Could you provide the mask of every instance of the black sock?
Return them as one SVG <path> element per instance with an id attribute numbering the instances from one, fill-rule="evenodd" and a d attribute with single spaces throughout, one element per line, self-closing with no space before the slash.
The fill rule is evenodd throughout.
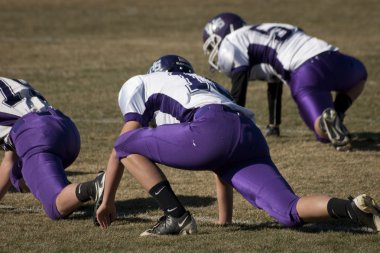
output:
<path id="1" fill-rule="evenodd" d="M 84 202 L 86 202 L 90 200 L 91 199 L 95 199 L 96 193 L 96 189 L 95 185 L 94 180 L 92 180 L 87 182 L 79 184 L 78 184 L 75 191 L 76 195 L 79 201 Z"/>
<path id="2" fill-rule="evenodd" d="M 347 110 L 352 104 L 352 100 L 347 94 L 343 93 L 338 93 L 335 98 L 334 105 L 334 107 L 339 116 L 342 118 Z"/>
<path id="3" fill-rule="evenodd" d="M 337 219 L 350 219 L 356 222 L 357 222 L 358 219 L 356 214 L 351 204 L 351 201 L 349 200 L 335 198 L 331 198 L 333 199 L 330 199 L 327 205 L 327 209 L 330 216 L 331 217 Z"/>
<path id="4" fill-rule="evenodd" d="M 282 89 L 283 85 L 280 81 L 279 83 L 268 83 L 267 90 L 267 96 L 269 112 L 269 124 L 272 125 L 277 125 L 277 126 L 281 124 L 282 98 Z"/>
<path id="5" fill-rule="evenodd" d="M 165 213 L 167 215 L 178 218 L 182 216 L 186 211 L 182 204 L 179 201 L 177 197 L 173 191 L 168 181 L 162 181 L 154 186 L 149 190 L 149 194 L 154 198 L 159 205 L 160 207 Z"/>

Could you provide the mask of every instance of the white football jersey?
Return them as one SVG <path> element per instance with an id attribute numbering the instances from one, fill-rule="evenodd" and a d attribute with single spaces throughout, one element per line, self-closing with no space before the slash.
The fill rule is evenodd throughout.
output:
<path id="1" fill-rule="evenodd" d="M 0 77 L 0 89 L 1 93 L 0 98 L 0 144 L 6 143 L 10 145 L 8 138 L 9 133 L 15 121 L 22 116 L 27 114 L 31 112 L 41 111 L 49 107 L 49 106 L 46 100 L 24 80 L 11 79 Z"/>
<path id="2" fill-rule="evenodd" d="M 196 109 L 209 104 L 222 104 L 249 117 L 254 121 L 254 114 L 249 110 L 234 103 L 227 90 L 213 81 L 196 74 L 182 73 L 176 72 L 172 73 L 168 72 L 156 72 L 156 73 L 134 76 L 124 83 L 119 93 L 118 102 L 125 121 L 135 120 L 140 122 L 144 126 L 148 126 L 150 122 L 154 122 L 157 126 L 165 124 L 169 124 L 192 121 Z"/>
<path id="3" fill-rule="evenodd" d="M 272 23 L 264 23 L 264 24 L 245 26 L 227 35 L 221 43 L 218 53 L 218 66 L 220 71 L 230 76 L 232 71 L 237 68 L 247 66 L 250 68 L 250 80 L 267 80 L 276 76 L 282 79 L 286 79 L 286 73 L 294 70 L 307 60 L 325 51 L 336 51 L 338 49 L 324 41 L 310 36 L 306 34 L 299 28 L 288 24 Z"/>

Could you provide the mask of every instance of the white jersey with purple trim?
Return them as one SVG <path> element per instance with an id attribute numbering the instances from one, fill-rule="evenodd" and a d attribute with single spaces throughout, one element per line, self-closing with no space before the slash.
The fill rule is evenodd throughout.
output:
<path id="1" fill-rule="evenodd" d="M 118 98 L 119 106 L 126 122 L 132 120 L 139 121 L 145 128 L 152 121 L 157 125 L 169 124 L 192 121 L 196 109 L 209 104 L 222 104 L 227 106 L 232 109 L 245 115 L 254 121 L 254 114 L 249 110 L 234 103 L 228 91 L 216 83 L 208 79 L 196 74 L 182 73 L 176 72 L 172 73 L 168 72 L 158 72 L 156 73 L 135 76 L 126 81 L 120 90 Z"/>
<path id="2" fill-rule="evenodd" d="M 16 120 L 22 116 L 27 114 L 31 112 L 41 111 L 49 107 L 47 101 L 35 90 L 30 86 L 30 84 L 23 80 L 12 79 L 0 77 L 0 89 L 1 93 L 0 98 L 0 144 L 3 145 L 5 141 L 5 144 L 11 145 L 8 139 L 8 136 L 11 129 Z"/>
<path id="3" fill-rule="evenodd" d="M 335 51 L 339 49 L 324 41 L 306 34 L 299 28 L 293 25 L 276 23 L 262 23 L 264 24 L 245 26 L 227 35 L 221 43 L 218 53 L 218 64 L 219 70 L 229 76 L 237 68 L 249 67 L 251 72 L 250 80 L 267 80 L 276 76 L 281 79 L 285 79 L 285 73 L 294 70 L 307 60 L 325 51 Z"/>

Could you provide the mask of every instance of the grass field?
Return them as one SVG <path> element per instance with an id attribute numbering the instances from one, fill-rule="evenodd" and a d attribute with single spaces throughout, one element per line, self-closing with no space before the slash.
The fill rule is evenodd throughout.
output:
<path id="1" fill-rule="evenodd" d="M 173 53 L 181 55 L 190 60 L 198 73 L 205 75 L 229 88 L 229 80 L 221 74 L 208 72 L 207 60 L 202 51 L 202 29 L 208 19 L 220 12 L 229 11 L 238 13 L 250 23 L 269 22 L 286 22 L 300 26 L 308 33 L 337 45 L 342 51 L 357 57 L 365 63 L 369 74 L 367 85 L 362 95 L 347 113 L 346 124 L 354 136 L 352 153 L 335 152 L 331 146 L 318 143 L 301 120 L 288 89 L 284 87 L 282 137 L 268 140 L 274 161 L 298 195 L 324 193 L 342 198 L 367 192 L 380 201 L 379 181 L 380 177 L 380 70 L 380 3 L 376 0 L 325 0 L 315 1 L 293 0 L 286 1 L 276 0 L 197 1 L 99 0 L 0 0 L 0 76 L 26 79 L 45 95 L 51 104 L 63 111 L 73 119 L 81 132 L 82 148 L 77 161 L 66 170 L 70 180 L 76 182 L 93 179 L 99 169 L 104 169 L 113 143 L 123 123 L 117 104 L 117 94 L 124 81 L 136 74 L 145 73 L 153 60 L 164 54 Z M 125 172 L 117 196 L 118 220 L 105 232 L 93 226 L 91 221 L 92 205 L 87 205 L 66 220 L 50 221 L 44 214 L 40 204 L 29 194 L 9 193 L 0 201 L 0 252 L 380 252 L 380 236 L 365 232 L 360 228 L 333 222 L 313 224 L 294 230 L 282 228 L 263 212 L 252 207 L 239 195 L 235 193 L 234 224 L 227 227 L 219 227 L 212 224 L 217 214 L 213 175 L 208 172 L 188 172 L 162 167 L 182 201 L 198 220 L 199 233 L 188 237 L 138 238 L 140 232 L 152 225 L 161 214 L 153 199 Z M 257 122 L 263 129 L 267 122 L 266 87 L 264 83 L 257 82 L 250 84 L 247 107 L 256 112 Z"/>

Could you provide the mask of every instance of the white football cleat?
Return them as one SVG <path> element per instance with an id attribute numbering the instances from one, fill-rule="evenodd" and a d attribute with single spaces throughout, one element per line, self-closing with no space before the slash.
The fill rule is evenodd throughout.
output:
<path id="1" fill-rule="evenodd" d="M 350 135 L 346 127 L 344 126 L 342 121 L 335 110 L 331 108 L 328 108 L 323 111 L 320 122 L 320 125 L 323 131 L 327 134 L 330 141 L 333 145 L 338 151 L 347 151 L 351 150 L 351 142 Z"/>
<path id="2" fill-rule="evenodd" d="M 351 204 L 358 218 L 358 223 L 361 225 L 367 226 L 377 233 L 380 232 L 380 208 L 373 199 L 369 196 L 365 194 L 362 194 L 353 199 L 351 199 Z"/>

